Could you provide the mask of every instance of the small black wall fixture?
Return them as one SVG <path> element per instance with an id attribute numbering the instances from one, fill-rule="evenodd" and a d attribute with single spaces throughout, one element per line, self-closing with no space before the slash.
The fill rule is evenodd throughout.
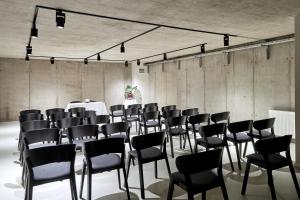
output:
<path id="1" fill-rule="evenodd" d="M 51 57 L 50 59 L 50 63 L 53 64 L 54 64 L 54 57 Z"/>
<path id="2" fill-rule="evenodd" d="M 129 65 L 128 61 L 125 61 L 125 67 L 128 67 Z"/>
<path id="3" fill-rule="evenodd" d="M 266 45 L 266 56 L 267 60 L 269 60 L 271 56 L 271 48 L 269 44 L 267 47 Z"/>
<path id="4" fill-rule="evenodd" d="M 88 59 L 86 57 L 84 60 L 84 64 L 88 64 Z"/>
<path id="5" fill-rule="evenodd" d="M 101 59 L 99 52 L 97 55 L 97 61 L 100 61 Z"/>
<path id="6" fill-rule="evenodd" d="M 63 11 L 59 9 L 57 10 L 56 11 L 56 20 L 57 28 L 62 29 L 64 28 L 65 22 L 65 13 L 61 12 Z"/>

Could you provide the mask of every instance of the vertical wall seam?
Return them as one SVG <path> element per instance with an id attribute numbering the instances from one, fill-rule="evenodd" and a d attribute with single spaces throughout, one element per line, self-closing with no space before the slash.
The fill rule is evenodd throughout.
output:
<path id="1" fill-rule="evenodd" d="M 28 91 L 29 95 L 28 96 L 28 105 L 29 103 L 28 108 L 31 109 L 31 66 L 29 62 L 28 69 L 28 81 L 29 85 L 28 89 L 29 87 Z"/>
<path id="2" fill-rule="evenodd" d="M 255 71 L 256 55 L 254 49 L 252 49 L 252 75 L 253 73 L 252 78 L 252 91 L 253 95 L 252 93 L 253 105 L 253 115 L 252 113 L 253 117 L 252 117 L 255 121 L 256 116 L 255 111 Z"/>
<path id="3" fill-rule="evenodd" d="M 205 73 L 206 71 L 205 58 L 201 61 L 204 61 L 204 66 L 202 67 L 203 73 L 203 105 L 204 111 L 205 113 L 207 109 L 206 108 L 206 73 Z"/>
<path id="4" fill-rule="evenodd" d="M 292 64 L 291 65 L 292 61 L 291 44 L 287 44 L 289 45 L 289 52 L 288 56 L 287 60 L 288 58 L 289 72 L 288 70 L 289 76 L 289 97 L 290 107 L 290 111 L 292 111 L 292 76 L 291 72 Z"/>

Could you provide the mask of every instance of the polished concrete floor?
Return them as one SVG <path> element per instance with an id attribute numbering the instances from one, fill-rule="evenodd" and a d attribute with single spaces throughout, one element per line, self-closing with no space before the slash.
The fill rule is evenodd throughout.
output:
<path id="1" fill-rule="evenodd" d="M 20 184 L 21 176 L 21 167 L 17 162 L 19 153 L 17 151 L 17 138 L 19 130 L 17 122 L 9 122 L 7 123 L 0 123 L 0 199 L 7 200 L 24 199 L 24 190 Z M 230 145 L 230 150 L 233 158 L 236 171 L 232 172 L 228 163 L 228 158 L 225 150 L 223 160 L 223 171 L 229 199 L 235 199 L 260 200 L 271 199 L 271 195 L 267 183 L 267 179 L 266 172 L 255 167 L 251 167 L 251 173 L 249 179 L 246 196 L 240 195 L 245 167 L 245 159 L 243 162 L 243 169 L 238 172 L 234 147 Z M 117 175 L 117 171 L 113 171 L 94 175 L 92 185 L 92 199 L 103 200 L 119 200 L 126 199 L 126 193 L 118 188 Z M 159 168 L 158 174 L 159 178 L 155 180 L 154 173 L 154 163 L 144 165 L 144 171 L 146 194 L 146 199 L 153 200 L 166 199 L 168 188 L 168 176 L 164 160 L 157 163 Z M 70 189 L 68 181 L 62 181 L 34 187 L 33 194 L 33 200 L 53 199 L 62 200 L 71 199 Z M 279 199 L 289 199 L 287 200 L 297 199 L 296 192 L 288 168 L 283 168 L 273 173 L 277 197 Z M 130 190 L 132 199 L 140 199 L 138 167 L 133 165 L 130 170 L 129 181 Z M 82 153 L 77 153 L 75 168 L 76 172 L 77 190 L 79 190 L 80 182 L 80 174 L 83 156 Z M 207 200 L 213 200 L 222 199 L 221 189 L 217 188 L 207 192 Z M 187 198 L 185 192 L 177 187 L 174 192 L 173 198 L 182 200 Z M 177 139 L 175 142 L 175 156 L 191 153 L 187 150 L 179 150 L 179 143 Z M 169 156 L 169 160 L 172 172 L 176 171 L 175 160 Z M 292 159 L 294 156 L 294 143 L 291 146 Z M 250 144 L 247 153 L 254 152 Z M 86 198 L 86 184 L 84 187 L 84 198 Z M 195 199 L 201 199 L 201 195 L 197 195 Z M 300 181 L 300 174 L 297 173 L 298 180 Z M 170 151 L 168 143 L 168 153 Z M 300 172 L 297 168 L 295 172 Z"/>

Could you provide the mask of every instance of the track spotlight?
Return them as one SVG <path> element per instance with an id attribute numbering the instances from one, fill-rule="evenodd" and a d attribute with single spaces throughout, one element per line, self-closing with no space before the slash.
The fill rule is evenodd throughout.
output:
<path id="1" fill-rule="evenodd" d="M 86 57 L 84 60 L 84 64 L 88 64 L 88 59 Z"/>
<path id="2" fill-rule="evenodd" d="M 125 53 L 125 48 L 124 43 L 121 43 L 120 51 L 121 53 Z"/>
<path id="3" fill-rule="evenodd" d="M 101 59 L 99 52 L 97 55 L 97 61 L 100 61 Z"/>
<path id="4" fill-rule="evenodd" d="M 163 59 L 166 60 L 167 60 L 167 54 L 165 52 L 163 55 Z"/>
<path id="5" fill-rule="evenodd" d="M 32 46 L 26 46 L 26 51 L 27 55 L 31 55 L 32 53 Z"/>
<path id="6" fill-rule="evenodd" d="M 29 57 L 30 56 L 26 55 L 25 60 L 28 61 L 29 61 Z"/>
<path id="7" fill-rule="evenodd" d="M 129 65 L 128 61 L 125 61 L 125 67 L 128 67 Z"/>
<path id="8" fill-rule="evenodd" d="M 227 34 L 225 35 L 224 36 L 224 46 L 229 46 L 229 35 Z"/>
<path id="9" fill-rule="evenodd" d="M 140 59 L 137 59 L 137 65 L 140 66 Z"/>
<path id="10" fill-rule="evenodd" d="M 53 64 L 54 64 L 54 57 L 51 57 L 50 59 L 50 63 Z"/>
<path id="11" fill-rule="evenodd" d="M 205 44 L 201 44 L 201 53 L 205 53 Z"/>
<path id="12" fill-rule="evenodd" d="M 65 13 L 62 12 L 62 10 L 56 10 L 56 20 L 57 28 L 63 29 L 65 24 Z"/>
<path id="13" fill-rule="evenodd" d="M 38 36 L 38 29 L 36 28 L 36 24 L 33 24 L 33 27 L 31 29 L 31 37 L 33 38 L 37 38 Z"/>

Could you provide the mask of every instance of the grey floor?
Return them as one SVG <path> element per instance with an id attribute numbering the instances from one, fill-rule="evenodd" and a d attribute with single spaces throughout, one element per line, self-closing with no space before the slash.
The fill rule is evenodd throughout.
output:
<path id="1" fill-rule="evenodd" d="M 17 151 L 17 138 L 19 130 L 17 122 L 9 122 L 7 123 L 0 123 L 0 199 L 7 200 L 24 199 L 24 189 L 20 186 L 21 169 L 20 165 L 16 163 L 19 154 Z M 230 150 L 233 158 L 236 172 L 231 172 L 226 151 L 224 152 L 223 163 L 223 171 L 226 185 L 229 196 L 229 199 L 239 199 L 256 200 L 271 199 L 270 192 L 267 183 L 266 172 L 255 167 L 251 167 L 251 173 L 249 179 L 246 196 L 240 194 L 241 190 L 245 165 L 245 159 L 243 162 L 243 169 L 238 172 L 234 147 L 230 145 Z M 126 199 L 126 193 L 118 188 L 117 175 L 116 171 L 94 175 L 92 185 L 92 199 L 103 200 L 119 200 Z M 146 194 L 146 199 L 153 200 L 166 199 L 168 188 L 168 176 L 164 160 L 158 163 L 159 170 L 158 173 L 159 179 L 154 179 L 154 164 L 148 164 L 144 165 L 144 171 Z M 33 194 L 33 199 L 39 200 L 48 199 L 66 200 L 71 198 L 70 190 L 68 181 L 62 181 L 34 187 Z M 284 168 L 274 172 L 274 177 L 277 199 L 289 199 L 287 200 L 297 199 L 296 192 L 288 169 Z M 137 166 L 131 166 L 129 177 L 129 184 L 132 199 L 140 199 L 139 181 L 138 170 Z M 80 174 L 83 156 L 82 153 L 77 153 L 75 168 L 76 168 L 77 191 L 80 185 Z M 207 192 L 207 200 L 222 199 L 221 189 L 217 188 Z M 175 199 L 187 199 L 184 191 L 176 187 L 173 197 Z M 177 139 L 175 142 L 175 156 L 191 153 L 187 150 L 179 150 L 179 143 Z M 169 156 L 169 160 L 172 172 L 176 171 L 175 160 Z M 292 158 L 294 156 L 294 143 L 291 147 Z M 253 152 L 251 145 L 247 152 L 248 154 Z M 84 187 L 84 197 L 86 197 L 86 184 Z M 300 181 L 300 174 L 297 173 L 298 180 Z M 198 195 L 195 199 L 202 199 Z M 168 153 L 170 151 L 168 143 Z M 300 172 L 297 168 L 295 172 Z M 133 131 L 132 135 L 137 134 Z"/>

